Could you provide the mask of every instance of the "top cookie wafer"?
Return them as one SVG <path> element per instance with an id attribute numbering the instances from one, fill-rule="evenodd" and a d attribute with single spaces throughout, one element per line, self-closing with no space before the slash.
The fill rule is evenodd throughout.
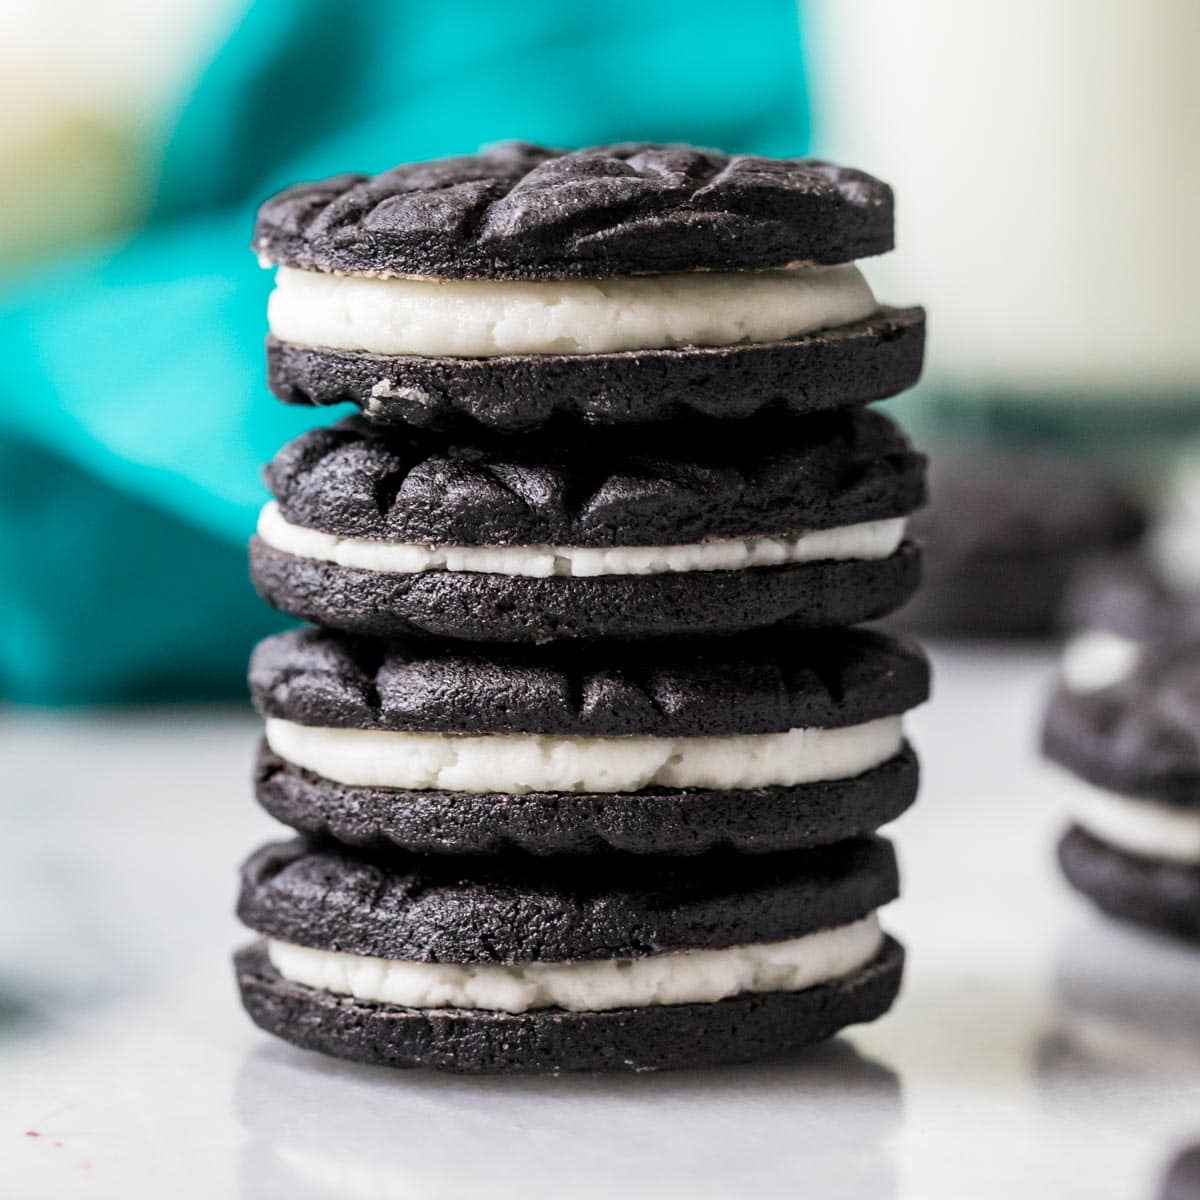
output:
<path id="1" fill-rule="evenodd" d="M 1060 688 L 1051 701 L 1043 730 L 1043 748 L 1046 755 L 1100 789 L 1200 813 L 1200 642 L 1192 641 L 1150 646 L 1124 676 L 1109 685 L 1088 690 Z"/>
<path id="2" fill-rule="evenodd" d="M 894 245 L 892 189 L 867 174 L 815 160 L 731 156 L 685 146 L 621 143 L 569 152 L 510 141 L 479 154 L 402 165 L 375 176 L 348 174 L 288 188 L 262 206 L 255 229 L 254 248 L 270 261 L 304 269 L 388 276 L 416 275 L 458 279 L 547 280 L 703 270 L 759 270 L 801 264 L 836 264 L 886 252 Z"/>
<path id="3" fill-rule="evenodd" d="M 261 260 L 280 269 L 269 305 L 268 378 L 275 395 L 294 404 L 355 403 L 373 422 L 441 429 L 521 431 L 557 423 L 646 425 L 690 417 L 741 418 L 765 409 L 811 412 L 868 403 L 903 390 L 919 378 L 924 342 L 924 312 L 881 306 L 852 261 L 891 249 L 893 208 L 890 188 L 863 173 L 812 160 L 730 156 L 684 146 L 621 144 L 569 152 L 508 142 L 481 154 L 401 166 L 377 176 L 346 175 L 290 188 L 264 204 L 253 239 Z"/>

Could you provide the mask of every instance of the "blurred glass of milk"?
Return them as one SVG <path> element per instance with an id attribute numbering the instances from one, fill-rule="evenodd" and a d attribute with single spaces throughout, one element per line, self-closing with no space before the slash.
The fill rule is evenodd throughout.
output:
<path id="1" fill-rule="evenodd" d="M 1166 402 L 1166 410 L 1193 409 L 1200 387 L 1200 65 L 1200 0 L 811 0 L 803 5 L 813 74 L 815 153 L 861 166 L 891 182 L 898 196 L 897 254 L 866 265 L 879 294 L 898 304 L 918 300 L 930 309 L 929 387 L 942 392 L 1035 399 L 1053 409 L 1056 401 Z"/>

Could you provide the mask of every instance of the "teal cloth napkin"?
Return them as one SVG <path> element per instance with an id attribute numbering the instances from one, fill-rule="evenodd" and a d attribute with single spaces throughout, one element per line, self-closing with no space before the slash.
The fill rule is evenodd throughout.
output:
<path id="1" fill-rule="evenodd" d="M 154 198 L 146 228 L 128 242 L 42 267 L 0 292 L 0 554 L 0 698 L 43 704 L 242 695 L 245 659 L 254 640 L 287 622 L 256 599 L 246 579 L 243 550 L 264 496 L 258 469 L 286 439 L 337 414 L 281 406 L 265 390 L 262 344 L 269 279 L 247 249 L 255 208 L 266 195 L 289 183 L 346 170 L 378 171 L 405 160 L 472 151 L 482 143 L 512 136 L 570 146 L 616 139 L 681 140 L 767 154 L 802 154 L 808 139 L 798 16 L 794 0 L 756 0 L 733 7 L 715 0 L 612 1 L 586 7 L 541 0 L 515 5 L 469 0 L 446 4 L 356 0 L 256 0 L 244 12 L 146 158 Z"/>

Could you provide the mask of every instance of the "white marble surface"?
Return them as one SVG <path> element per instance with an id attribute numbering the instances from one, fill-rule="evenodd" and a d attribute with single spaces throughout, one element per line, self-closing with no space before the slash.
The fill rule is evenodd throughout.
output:
<path id="1" fill-rule="evenodd" d="M 252 806 L 246 777 L 256 724 L 242 712 L 168 711 L 119 714 L 3 714 L 0 723 L 0 1107 L 0 1195 L 29 1200 L 93 1197 L 395 1198 L 644 1196 L 940 1200 L 1149 1198 L 1170 1146 L 1200 1132 L 1200 954 L 1104 924 L 1060 885 L 1051 863 L 1059 802 L 1067 785 L 1033 755 L 1038 705 L 1048 681 L 1048 659 L 1033 653 L 955 650 L 938 653 L 937 698 L 912 723 L 927 775 L 921 802 L 897 827 L 907 895 L 884 915 L 911 951 L 905 991 L 893 1015 L 813 1053 L 762 1066 L 648 1077 L 470 1080 L 360 1068 L 304 1054 L 256 1032 L 238 1009 L 227 954 L 242 936 L 230 914 L 238 859 L 275 827 Z"/>

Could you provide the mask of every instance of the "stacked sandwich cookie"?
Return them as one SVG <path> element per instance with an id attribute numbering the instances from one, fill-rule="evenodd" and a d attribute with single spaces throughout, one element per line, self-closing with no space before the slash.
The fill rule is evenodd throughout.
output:
<path id="1" fill-rule="evenodd" d="M 271 493 L 251 548 L 252 578 L 265 599 L 311 625 L 262 642 L 251 663 L 251 691 L 267 723 L 255 774 L 259 803 L 301 836 L 261 850 L 245 865 L 239 915 L 262 939 L 237 955 L 242 1000 L 260 1026 L 302 1046 L 361 1061 L 474 1072 L 671 1067 L 747 1059 L 809 1043 L 886 1012 L 898 990 L 904 954 L 876 918 L 899 889 L 893 850 L 876 832 L 914 801 L 918 767 L 901 719 L 928 695 L 927 663 L 913 644 L 852 625 L 894 612 L 916 588 L 919 563 L 904 522 L 924 500 L 924 462 L 889 419 L 862 406 L 915 382 L 923 350 L 923 312 L 880 307 L 852 260 L 891 249 L 892 193 L 874 178 L 820 162 L 734 157 L 677 146 L 617 145 L 567 153 L 514 142 L 483 153 L 292 187 L 262 207 L 254 247 L 279 273 L 270 304 L 269 379 L 282 400 L 361 409 L 284 447 L 265 471 Z"/>
<path id="2" fill-rule="evenodd" d="M 529 435 L 488 447 L 369 424 L 357 416 L 300 438 L 283 449 L 266 471 L 275 499 L 263 511 L 251 553 L 256 586 L 271 603 L 307 620 L 372 636 L 429 635 L 460 639 L 532 643 L 569 639 L 634 638 L 733 632 L 779 621 L 812 628 L 854 624 L 889 611 L 904 601 L 917 583 L 917 552 L 904 537 L 905 517 L 923 498 L 923 462 L 887 417 L 861 409 L 804 417 L 774 414 L 721 427 L 699 419 L 653 433 Z"/>

